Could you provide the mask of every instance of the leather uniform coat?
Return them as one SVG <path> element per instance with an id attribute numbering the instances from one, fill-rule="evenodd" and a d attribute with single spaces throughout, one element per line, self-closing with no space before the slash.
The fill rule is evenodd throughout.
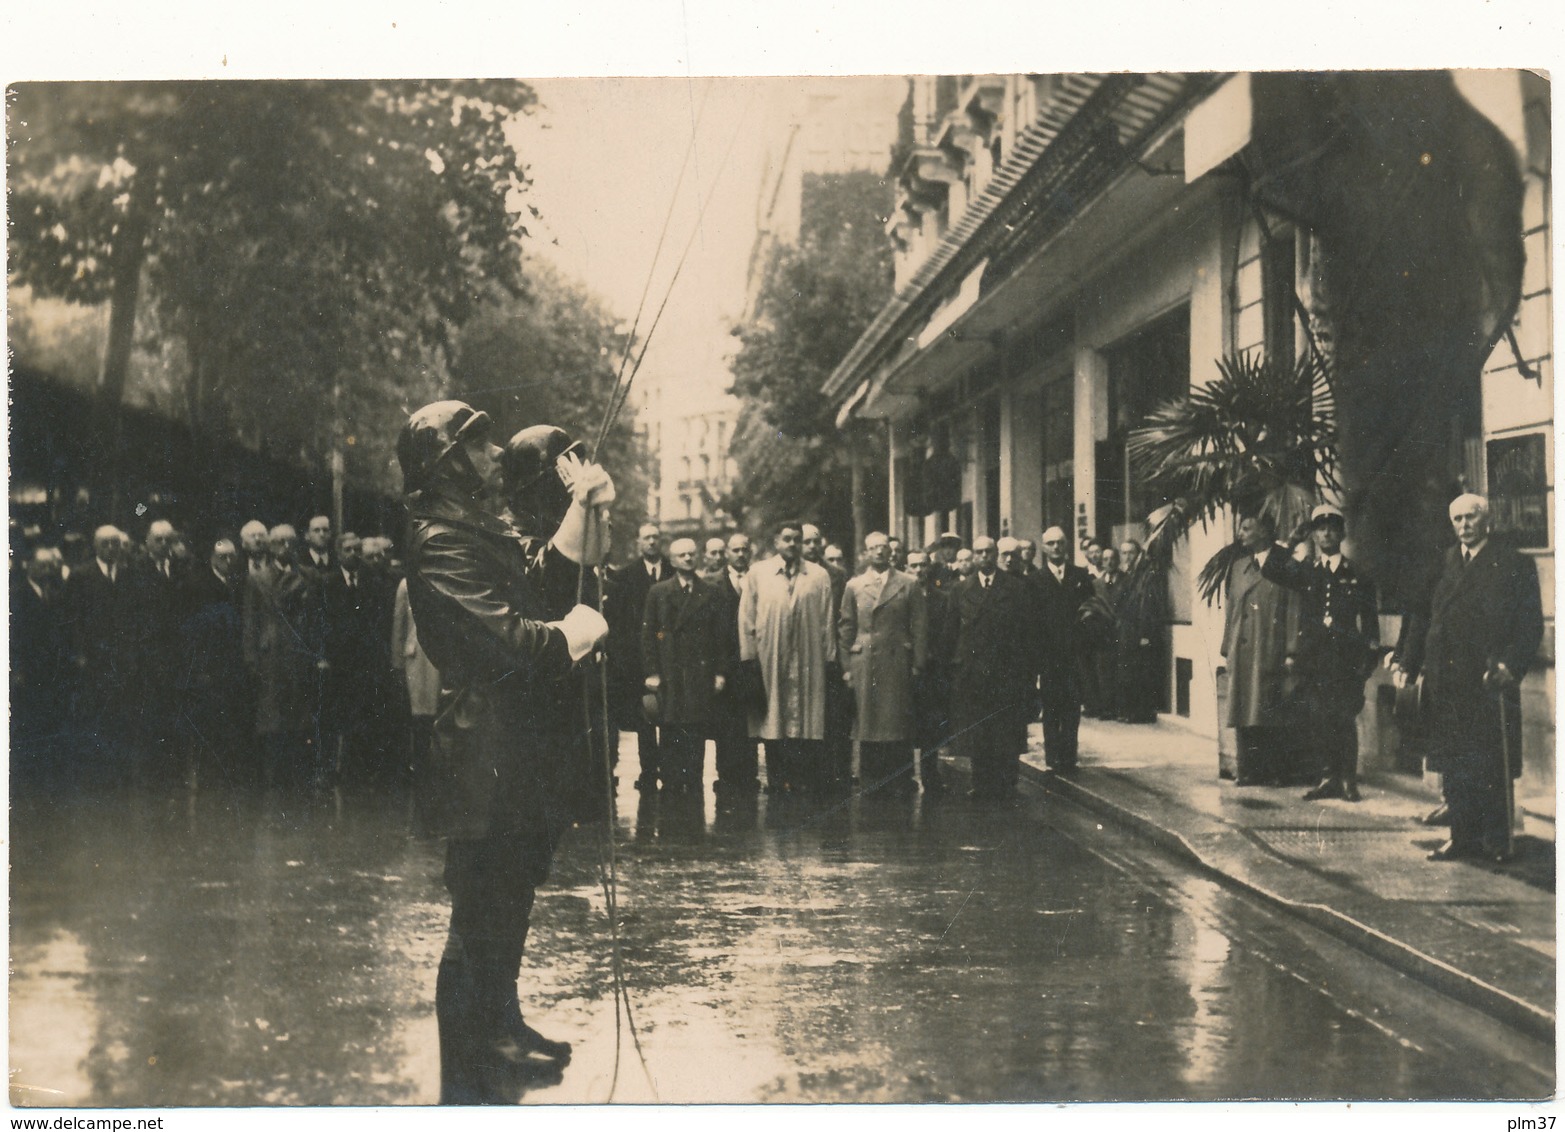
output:
<path id="1" fill-rule="evenodd" d="M 461 839 L 546 829 L 556 840 L 570 822 L 569 801 L 586 769 L 579 723 L 582 709 L 563 632 L 546 624 L 549 589 L 574 584 L 575 566 L 550 548 L 525 539 L 508 524 L 462 500 L 427 492 L 411 497 L 407 562 L 408 599 L 422 648 L 439 671 L 442 684 L 433 731 L 431 755 L 436 795 L 431 804 L 432 833 Z"/>

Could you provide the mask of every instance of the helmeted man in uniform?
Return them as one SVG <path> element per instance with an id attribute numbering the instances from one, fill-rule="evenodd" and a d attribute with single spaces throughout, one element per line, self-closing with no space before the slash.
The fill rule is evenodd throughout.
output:
<path id="1" fill-rule="evenodd" d="M 440 1037 L 442 1103 L 480 1103 L 507 1098 L 504 1075 L 541 1059 L 558 1067 L 570 1059 L 569 1045 L 542 1038 L 521 1017 L 516 984 L 537 885 L 546 879 L 555 848 L 571 821 L 572 778 L 584 771 L 574 754 L 581 708 L 569 695 L 572 666 L 607 636 L 607 625 L 597 612 L 584 604 L 549 622 L 544 595 L 553 584 L 572 585 L 582 562 L 597 561 L 603 524 L 591 524 L 588 513 L 612 501 L 613 484 L 600 468 L 567 457 L 558 472 L 571 480 L 573 503 L 549 543 L 530 542 L 478 501 L 497 471 L 502 451 L 489 440 L 490 418 L 457 401 L 428 405 L 409 417 L 397 444 L 409 512 L 408 594 L 421 645 L 441 674 L 443 684 L 432 739 L 434 833 L 448 836 L 444 879 L 452 901 L 450 929 L 437 980 L 436 1013 Z"/>
<path id="2" fill-rule="evenodd" d="M 1353 802 L 1361 800 L 1357 785 L 1357 717 L 1364 704 L 1364 683 L 1379 657 L 1378 605 L 1374 585 L 1341 551 L 1346 524 L 1340 508 L 1324 503 L 1312 510 L 1309 535 L 1316 552 L 1313 559 L 1290 556 L 1290 548 L 1277 544 L 1262 563 L 1262 576 L 1301 595 L 1298 635 L 1294 653 L 1286 661 L 1292 664 L 1308 736 L 1303 742 L 1321 751 L 1321 780 L 1304 795 L 1306 800 L 1338 798 Z"/>

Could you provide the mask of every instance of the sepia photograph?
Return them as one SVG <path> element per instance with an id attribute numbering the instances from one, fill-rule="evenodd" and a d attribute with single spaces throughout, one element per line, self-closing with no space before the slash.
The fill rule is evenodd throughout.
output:
<path id="1" fill-rule="evenodd" d="M 577 1118 L 627 1104 L 655 1119 L 891 1118 L 1101 1119 L 1217 1120 L 1367 1118 L 1453 1128 L 1447 1101 L 1494 1130 L 1552 1129 L 1556 1083 L 1555 470 L 1551 74 L 1518 33 L 1435 59 L 1388 54 L 1326 67 L 1300 49 L 1204 56 L 1110 36 L 1087 52 L 942 49 L 937 5 L 913 4 L 915 51 L 854 57 L 879 22 L 842 21 L 800 64 L 675 7 L 638 66 L 630 9 L 572 10 L 615 47 L 604 56 L 441 52 L 439 36 L 360 12 L 365 58 L 297 34 L 295 57 L 191 32 L 200 60 L 5 55 L 9 538 L 8 1101 L 14 1127 L 181 1128 L 184 1111 L 215 1120 L 434 1118 L 523 1103 Z"/>

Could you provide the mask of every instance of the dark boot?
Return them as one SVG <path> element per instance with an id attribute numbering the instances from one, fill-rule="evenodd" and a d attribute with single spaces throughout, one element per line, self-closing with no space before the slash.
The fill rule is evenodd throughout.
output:
<path id="1" fill-rule="evenodd" d="M 489 1103 L 481 1086 L 474 1032 L 474 1020 L 477 1013 L 477 995 L 471 967 L 465 956 L 448 944 L 446 956 L 442 958 L 437 975 L 435 1008 L 440 1049 L 440 1105 L 472 1105 Z"/>

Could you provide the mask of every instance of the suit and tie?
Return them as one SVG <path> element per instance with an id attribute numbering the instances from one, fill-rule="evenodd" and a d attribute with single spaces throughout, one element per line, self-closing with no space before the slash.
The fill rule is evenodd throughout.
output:
<path id="1" fill-rule="evenodd" d="M 1429 717 L 1429 768 L 1443 774 L 1442 784 L 1452 820 L 1450 856 L 1480 853 L 1503 854 L 1509 841 L 1507 791 L 1511 790 L 1503 769 L 1508 745 L 1511 779 L 1521 772 L 1520 682 L 1535 661 L 1544 628 L 1537 571 L 1531 559 L 1489 538 L 1469 558 L 1462 547 L 1448 549 L 1432 598 L 1429 620 L 1406 643 L 1401 665 L 1412 675 L 1422 673 Z M 1501 665 L 1510 673 L 1511 681 L 1495 679 Z"/>
<path id="2" fill-rule="evenodd" d="M 729 638 L 727 653 L 729 664 L 725 689 L 718 695 L 713 712 L 712 730 L 715 742 L 716 792 L 723 795 L 753 796 L 759 792 L 759 765 L 757 741 L 749 735 L 748 707 L 744 699 L 738 659 L 739 651 L 739 613 L 741 590 L 746 577 L 727 568 L 713 573 L 710 583 L 720 603 L 722 621 Z"/>
<path id="3" fill-rule="evenodd" d="M 734 638 L 724 615 L 728 604 L 714 588 L 694 577 L 676 576 L 652 586 L 647 595 L 642 628 L 642 662 L 646 680 L 657 680 L 661 711 L 661 771 L 665 788 L 686 793 L 701 791 L 705 742 L 716 712 L 717 679 L 727 680 Z"/>
<path id="4" fill-rule="evenodd" d="M 127 567 L 91 560 L 72 570 L 64 589 L 62 621 L 66 642 L 80 676 L 76 714 L 97 764 L 93 769 L 121 769 L 140 746 L 138 692 L 133 674 L 137 672 L 140 625 L 135 590 Z"/>
<path id="5" fill-rule="evenodd" d="M 660 771 L 657 727 L 644 719 L 641 703 L 644 676 L 641 655 L 641 626 L 648 592 L 656 584 L 673 577 L 673 568 L 668 559 L 661 556 L 655 560 L 640 558 L 608 572 L 604 611 L 609 627 L 607 646 L 610 709 L 615 726 L 620 730 L 634 730 L 637 735 L 640 772 L 636 785 L 640 789 L 656 789 Z"/>
<path id="6" fill-rule="evenodd" d="M 1034 709 L 1035 658 L 1026 627 L 1035 619 L 1035 603 L 1028 582 L 1000 570 L 988 576 L 978 571 L 957 585 L 954 596 L 956 631 L 954 656 L 953 711 L 955 726 L 971 759 L 975 797 L 994 801 L 1013 794 L 1019 774 L 1019 756 L 1026 750 L 1026 728 Z"/>
<path id="7" fill-rule="evenodd" d="M 1081 621 L 1083 608 L 1094 599 L 1093 577 L 1085 568 L 1066 562 L 1056 568 L 1046 561 L 1029 581 L 1035 592 L 1037 657 L 1046 764 L 1052 769 L 1069 770 L 1077 765 L 1079 724 L 1082 705 L 1080 665 L 1086 650 Z"/>

